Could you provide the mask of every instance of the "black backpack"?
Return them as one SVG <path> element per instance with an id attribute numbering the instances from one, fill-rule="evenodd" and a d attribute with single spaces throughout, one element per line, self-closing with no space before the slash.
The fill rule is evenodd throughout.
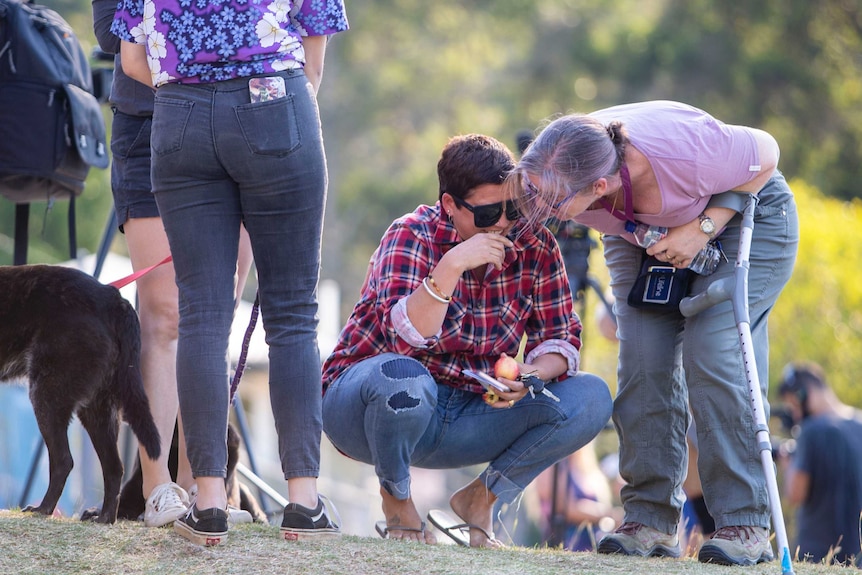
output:
<path id="1" fill-rule="evenodd" d="M 70 199 L 69 216 L 71 257 L 75 258 L 74 198 L 82 192 L 90 167 L 107 168 L 109 161 L 105 126 L 99 103 L 93 94 L 93 83 L 89 62 L 73 30 L 59 14 L 46 7 L 24 0 L 0 0 L 0 194 L 16 204 L 15 243 L 15 264 L 26 263 L 27 233 L 30 203 L 45 201 L 51 203 L 56 199 Z"/>

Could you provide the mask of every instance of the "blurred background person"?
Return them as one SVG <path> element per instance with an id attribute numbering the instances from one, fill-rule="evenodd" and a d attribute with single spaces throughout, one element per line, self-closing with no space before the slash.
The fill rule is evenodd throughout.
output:
<path id="1" fill-rule="evenodd" d="M 609 479 L 601 469 L 593 440 L 567 458 L 544 472 L 536 479 L 535 485 L 540 505 L 540 525 L 543 540 L 551 547 L 561 546 L 568 551 L 595 551 L 598 539 L 611 532 L 622 522 L 623 510 L 615 502 Z"/>
<path id="2" fill-rule="evenodd" d="M 698 468 L 698 455 L 696 426 L 693 421 L 687 433 L 688 459 L 687 473 L 682 485 L 686 498 L 683 508 L 680 532 L 683 538 L 682 544 L 686 556 L 696 557 L 699 546 L 715 532 L 715 522 L 708 510 L 705 502 L 701 480 Z"/>
<path id="3" fill-rule="evenodd" d="M 782 457 L 785 473 L 784 495 L 787 503 L 797 508 L 795 548 L 799 559 L 814 562 L 852 564 L 861 569 L 859 522 L 862 509 L 862 411 L 842 403 L 828 385 L 821 367 L 812 363 L 788 364 L 779 388 L 780 396 L 799 429 L 794 454 Z"/>
<path id="4" fill-rule="evenodd" d="M 170 262 L 149 272 L 137 279 L 137 307 L 141 328 L 141 368 L 145 391 L 161 438 L 161 456 L 152 461 L 141 448 L 142 495 L 145 500 L 144 523 L 150 528 L 171 524 L 187 511 L 194 480 L 187 456 L 179 411 L 176 368 L 179 303 L 173 266 Z M 150 174 L 151 164 L 150 136 L 155 93 L 151 87 L 129 77 L 123 72 L 119 56 L 120 39 L 110 31 L 117 4 L 116 0 L 92 0 L 95 35 L 103 52 L 116 55 L 109 100 L 113 114 L 111 129 L 111 186 L 118 229 L 124 235 L 132 268 L 136 272 L 156 264 L 171 252 L 152 189 Z M 252 264 L 252 255 L 247 233 L 242 228 L 237 262 L 236 303 L 238 303 Z M 172 437 L 178 424 L 178 469 L 172 474 L 168 464 Z M 251 517 L 233 508 L 231 518 L 251 521 Z"/>

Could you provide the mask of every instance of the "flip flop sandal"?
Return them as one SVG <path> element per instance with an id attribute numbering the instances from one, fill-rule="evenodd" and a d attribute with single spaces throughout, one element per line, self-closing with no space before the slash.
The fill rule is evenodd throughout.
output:
<path id="1" fill-rule="evenodd" d="M 458 544 L 459 546 L 466 547 L 470 547 L 469 529 L 476 529 L 483 533 L 489 541 L 497 541 L 494 536 L 493 532 L 489 532 L 477 525 L 466 523 L 460 523 L 444 511 L 440 510 L 430 510 L 427 516 L 427 518 L 431 524 Z"/>
<path id="2" fill-rule="evenodd" d="M 423 521 L 420 528 L 415 528 L 403 526 L 388 526 L 385 520 L 376 522 L 375 528 L 379 535 L 384 539 L 389 539 L 389 533 L 392 531 L 414 532 L 424 534 L 426 527 L 426 523 Z"/>

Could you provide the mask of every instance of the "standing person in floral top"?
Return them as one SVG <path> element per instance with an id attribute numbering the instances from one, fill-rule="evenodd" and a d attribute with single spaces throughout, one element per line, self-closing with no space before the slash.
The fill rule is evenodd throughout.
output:
<path id="1" fill-rule="evenodd" d="M 375 252 L 360 297 L 331 357 L 324 363 L 324 430 L 336 447 L 348 456 L 376 466 L 386 521 L 376 525 L 382 537 L 435 543 L 411 497 L 409 466 L 444 469 L 491 462 L 477 478 L 451 496 L 450 505 L 460 521 L 450 521 L 442 511 L 431 511 L 427 519 L 462 545 L 498 547 L 492 532 L 494 503 L 499 499 L 511 503 L 538 474 L 593 439 L 610 418 L 612 403 L 607 385 L 599 377 L 578 371 L 581 323 L 574 312 L 567 276 L 556 241 L 547 229 L 527 230 L 518 228 L 519 215 L 512 204 L 504 202 L 502 183 L 516 162 L 505 145 L 487 136 L 469 135 L 451 139 L 438 162 L 439 200 L 434 206 L 422 205 L 390 225 Z M 532 374 L 548 383 L 550 394 L 530 393 L 525 382 L 512 375 L 496 378 L 512 390 L 490 394 L 464 371 L 491 372 L 501 354 L 516 355 L 525 337 L 525 362 L 518 365 L 521 374 Z M 542 390 L 536 379 L 532 380 L 534 393 Z"/>
<path id="2" fill-rule="evenodd" d="M 122 67 L 130 77 L 157 87 L 152 130 L 152 186 L 173 255 L 180 306 L 177 377 L 188 455 L 198 488 L 195 504 L 174 525 L 177 532 L 197 544 L 216 545 L 225 541 L 228 530 L 224 477 L 227 463 L 226 432 L 229 407 L 228 340 L 234 309 L 234 289 L 240 224 L 248 230 L 257 269 L 261 311 L 270 357 L 270 396 L 279 439 L 279 454 L 291 501 L 285 508 L 281 531 L 286 541 L 339 534 L 317 491 L 322 423 L 319 387 L 319 353 L 316 337 L 320 245 L 327 184 L 327 173 L 316 96 L 321 81 L 327 37 L 348 28 L 342 0 L 296 1 L 227 0 L 217 3 L 176 0 L 121 0 L 111 29 L 121 40 Z"/>

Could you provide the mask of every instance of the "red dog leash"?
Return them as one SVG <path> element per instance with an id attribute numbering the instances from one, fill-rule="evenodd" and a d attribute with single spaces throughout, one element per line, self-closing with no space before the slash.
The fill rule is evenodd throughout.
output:
<path id="1" fill-rule="evenodd" d="M 144 275 L 148 273 L 157 267 L 168 262 L 172 261 L 172 256 L 168 255 L 165 259 L 153 265 L 138 271 L 125 277 L 108 284 L 109 285 L 119 289 L 135 281 Z"/>

